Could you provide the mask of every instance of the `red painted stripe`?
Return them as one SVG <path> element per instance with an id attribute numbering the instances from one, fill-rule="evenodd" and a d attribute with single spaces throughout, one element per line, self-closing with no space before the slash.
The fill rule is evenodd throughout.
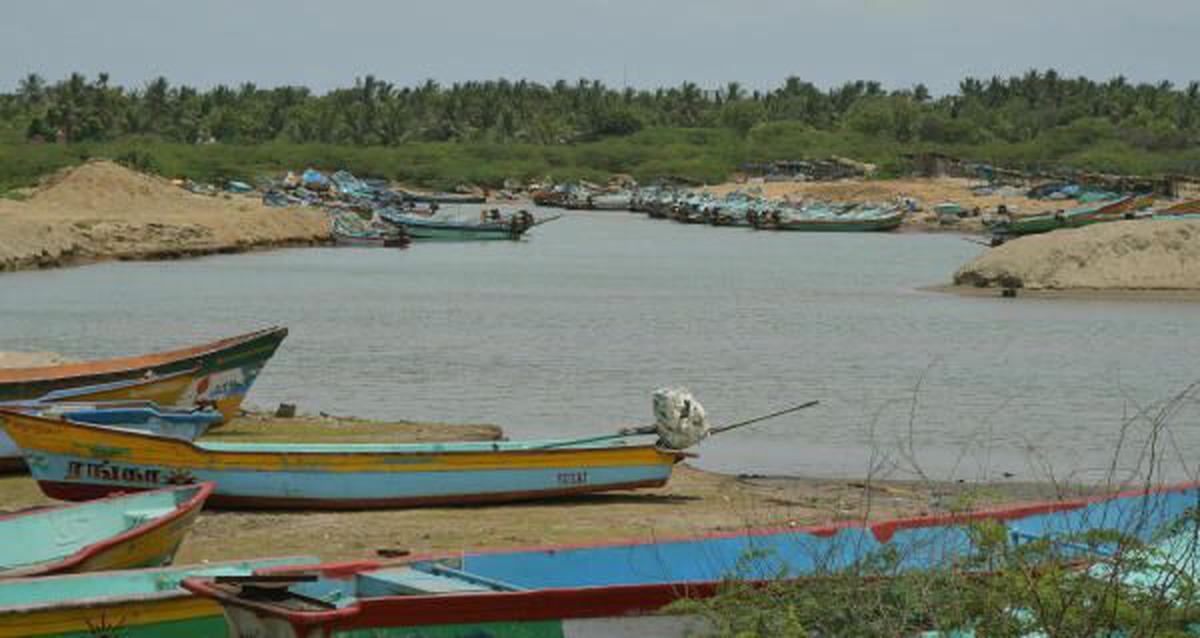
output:
<path id="1" fill-rule="evenodd" d="M 214 493 L 207 501 L 211 508 L 233 509 L 332 510 L 349 510 L 491 503 L 561 498 L 599 492 L 661 487 L 666 484 L 668 479 L 651 480 L 587 486 L 577 486 L 539 490 L 500 492 L 483 494 L 367 499 L 319 499 L 313 498 L 244 496 Z M 56 499 L 77 501 L 88 500 L 116 493 L 144 490 L 116 485 L 104 485 L 40 480 L 39 485 L 46 495 Z"/>

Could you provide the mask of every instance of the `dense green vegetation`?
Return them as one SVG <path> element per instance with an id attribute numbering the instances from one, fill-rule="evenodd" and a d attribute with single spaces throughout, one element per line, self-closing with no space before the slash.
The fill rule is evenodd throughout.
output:
<path id="1" fill-rule="evenodd" d="M 993 164 L 1023 167 L 1067 166 L 1127 173 L 1200 173 L 1200 82 L 1179 90 L 1169 83 L 1133 84 L 1120 77 L 1105 82 L 1061 77 L 1052 70 L 1010 78 L 964 79 L 957 93 L 934 98 L 923 85 L 888 92 L 877 82 L 854 82 L 826 91 L 792 76 L 775 90 L 748 92 L 736 82 L 708 93 L 693 83 L 656 90 L 616 90 L 594 81 L 545 85 L 522 81 L 471 82 L 444 87 L 432 81 L 413 87 L 397 87 L 367 75 L 352 86 L 317 96 L 304 87 L 219 86 L 203 91 L 158 78 L 139 88 L 112 86 L 105 75 L 92 79 L 76 74 L 51 84 L 35 74 L 26 77 L 12 94 L 0 94 L 0 186 L 27 183 L 49 170 L 95 156 L 113 157 L 168 174 L 208 180 L 301 166 L 344 167 L 361 174 L 445 186 L 466 182 L 497 186 L 505 179 L 598 177 L 627 172 L 642 180 L 670 175 L 711 182 L 723 179 L 744 162 L 844 155 L 879 164 L 888 172 L 903 169 L 905 153 L 930 149 Z"/>

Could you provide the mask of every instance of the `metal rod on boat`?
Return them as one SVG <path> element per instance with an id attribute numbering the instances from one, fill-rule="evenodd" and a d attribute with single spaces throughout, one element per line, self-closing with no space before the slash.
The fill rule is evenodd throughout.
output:
<path id="1" fill-rule="evenodd" d="M 812 400 L 798 405 L 765 415 L 751 419 L 728 425 L 712 428 L 710 432 L 710 436 L 781 416 L 814 406 L 819 404 L 819 400 Z"/>
<path id="2" fill-rule="evenodd" d="M 528 449 L 535 450 L 541 450 L 580 445 L 607 440 L 618 439 L 631 436 L 656 434 L 657 429 L 653 426 L 644 426 L 624 429 L 618 433 L 565 441 L 557 441 Z M 802 410 L 819 404 L 819 400 L 812 400 L 804 403 L 754 418 L 723 426 L 713 428 L 709 431 L 709 436 L 725 432 Z"/>

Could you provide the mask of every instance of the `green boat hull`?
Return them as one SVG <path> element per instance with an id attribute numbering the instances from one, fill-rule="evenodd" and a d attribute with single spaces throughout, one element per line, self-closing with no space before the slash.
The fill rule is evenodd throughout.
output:
<path id="1" fill-rule="evenodd" d="M 786 223 L 775 226 L 763 226 L 762 229 L 801 232 L 883 232 L 896 229 L 903 223 L 901 218 L 887 218 L 878 220 L 850 221 L 807 221 Z"/>
<path id="2" fill-rule="evenodd" d="M 408 226 L 407 230 L 412 240 L 417 241 L 482 241 L 505 240 L 515 240 L 520 238 L 520 234 L 515 234 L 509 229 L 442 228 L 435 228 L 415 226 Z"/>

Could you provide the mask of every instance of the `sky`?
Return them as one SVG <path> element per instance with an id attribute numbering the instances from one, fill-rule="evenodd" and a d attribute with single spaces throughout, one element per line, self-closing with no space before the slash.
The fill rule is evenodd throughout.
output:
<path id="1" fill-rule="evenodd" d="M 75 70 L 91 76 L 107 71 L 115 83 L 137 88 L 160 74 L 174 83 L 206 88 L 218 84 L 305 85 L 321 93 L 369 74 L 401 86 L 433 79 L 442 83 L 501 78 L 539 81 L 598 79 L 617 87 L 653 88 L 692 81 L 709 90 L 735 80 L 752 89 L 774 88 L 792 74 L 824 88 L 859 79 L 880 81 L 890 90 L 924 82 L 936 95 L 954 91 L 962 77 L 1004 76 L 1053 67 L 1066 76 L 1084 75 L 1100 81 L 1121 74 L 1134 81 L 1186 83 L 1200 78 L 1196 34 L 1200 27 L 1200 0 L 759 0 L 203 0 L 199 2 L 140 0 L 6 0 L 0 27 L 0 91 L 11 91 L 28 72 L 56 81 Z"/>

